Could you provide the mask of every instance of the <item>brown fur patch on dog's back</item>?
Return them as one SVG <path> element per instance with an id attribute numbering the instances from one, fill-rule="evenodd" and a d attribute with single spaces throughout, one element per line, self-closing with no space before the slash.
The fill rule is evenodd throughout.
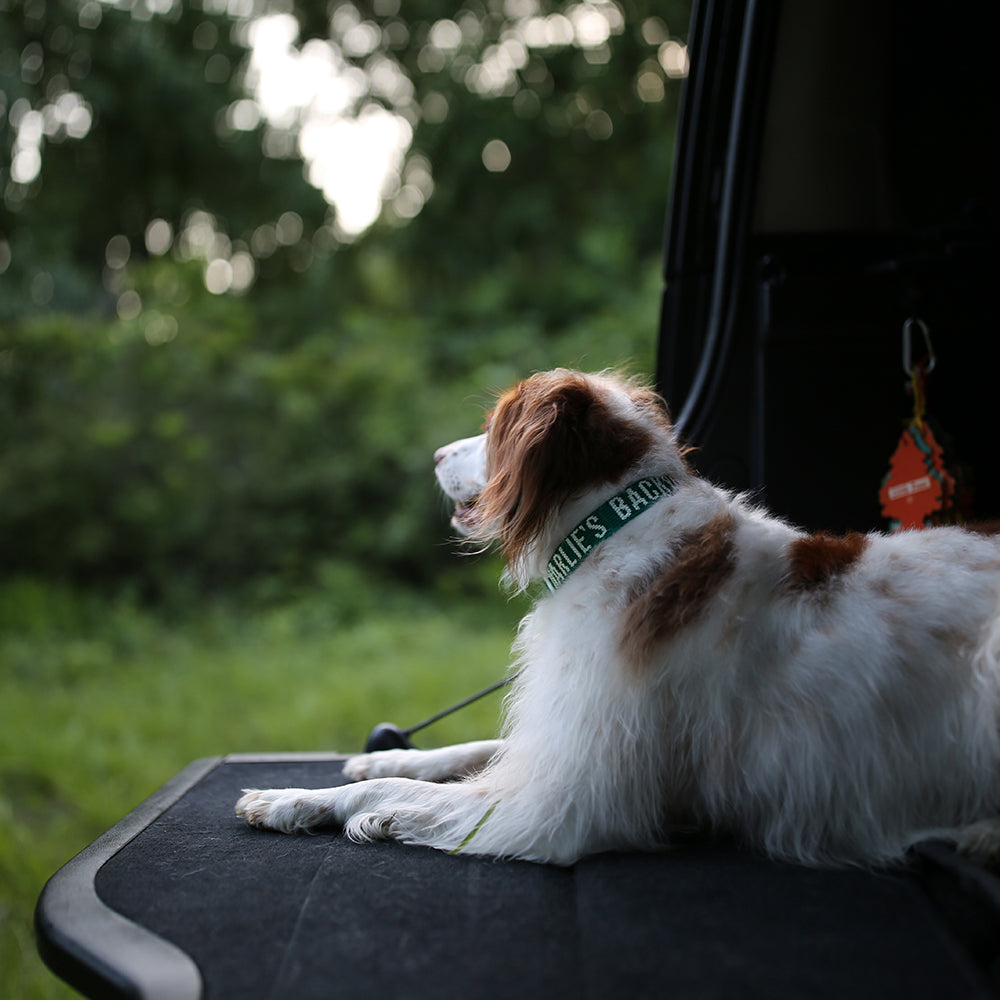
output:
<path id="1" fill-rule="evenodd" d="M 658 571 L 651 581 L 632 597 L 624 612 L 622 624 L 622 647 L 628 661 L 638 667 L 648 662 L 653 649 L 699 618 L 734 569 L 733 520 L 728 512 L 710 521 L 697 532 L 684 537 L 675 553 Z"/>
<path id="2" fill-rule="evenodd" d="M 967 530 L 973 533 L 989 536 L 1000 535 L 1000 519 L 994 520 L 968 522 L 962 526 Z"/>
<path id="3" fill-rule="evenodd" d="M 826 584 L 834 577 L 849 569 L 861 556 L 868 545 L 868 539 L 862 534 L 853 532 L 841 537 L 822 533 L 798 539 L 790 544 L 788 551 L 788 570 L 785 582 L 790 589 L 798 591 L 812 590 Z"/>

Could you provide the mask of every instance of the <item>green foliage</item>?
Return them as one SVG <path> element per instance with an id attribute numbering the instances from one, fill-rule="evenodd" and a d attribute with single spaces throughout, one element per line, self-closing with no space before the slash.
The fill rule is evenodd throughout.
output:
<path id="1" fill-rule="evenodd" d="M 147 306 L 137 318 L 110 322 L 43 313 L 7 331 L 0 359 L 0 436 L 4 442 L 0 474 L 0 531 L 5 569 L 91 583 L 129 584 L 161 599 L 191 586 L 199 590 L 240 587 L 277 578 L 287 584 L 307 582 L 324 559 L 356 564 L 375 576 L 426 584 L 451 564 L 444 507 L 432 478 L 430 457 L 437 445 L 475 431 L 493 390 L 532 370 L 560 363 L 604 367 L 631 356 L 643 371 L 651 362 L 647 331 L 654 325 L 655 271 L 648 268 L 644 287 L 571 330 L 552 336 L 531 316 L 506 316 L 489 332 L 443 335 L 406 312 L 356 310 L 335 328 L 310 332 L 292 344 L 274 346 L 245 300 L 208 295 L 195 265 L 158 261 L 135 273 L 135 285 Z"/>
<path id="2" fill-rule="evenodd" d="M 687 4 L 630 6 L 599 51 L 568 44 L 522 48 L 518 68 L 490 89 L 476 76 L 515 36 L 527 12 L 565 20 L 576 8 L 560 2 L 455 7 L 429 0 L 406 8 L 343 2 L 318 17 L 314 5 L 296 5 L 301 47 L 310 37 L 330 40 L 367 83 L 358 107 L 379 103 L 416 123 L 401 184 L 418 168 L 433 175 L 433 193 L 405 227 L 388 191 L 384 221 L 353 246 L 331 242 L 326 205 L 304 179 L 301 160 L 263 155 L 264 125 L 242 131 L 226 124 L 249 57 L 247 23 L 179 2 L 157 5 L 158 15 L 114 6 L 0 1 L 0 99 L 18 124 L 29 109 L 46 128 L 38 177 L 25 185 L 0 176 L 0 570 L 121 587 L 158 597 L 238 586 L 271 589 L 308 583 L 329 559 L 423 586 L 440 577 L 448 558 L 444 512 L 432 480 L 430 457 L 437 445 L 475 430 L 491 393 L 534 370 L 559 365 L 651 371 L 659 292 L 657 275 L 678 85 L 664 85 L 662 101 L 640 99 L 639 74 L 659 74 L 652 14 L 683 26 Z M 208 293 L 207 262 L 241 255 L 256 279 L 236 294 Z M 52 124 L 55 104 L 73 93 L 88 104 L 93 124 L 77 137 Z M 380 29 L 375 54 L 355 56 L 345 33 L 361 20 Z M 279 246 L 252 250 L 255 235 L 284 213 L 295 222 Z M 155 218 L 169 225 L 174 249 L 145 254 L 145 227 Z M 411 83 L 390 100 L 375 83 L 375 57 Z M 488 141 L 500 139 L 511 151 L 508 169 L 490 172 L 481 157 Z M 431 44 L 434 27 L 449 20 L 462 39 L 446 51 Z M 8 160 L 21 140 L 13 128 L 4 137 Z"/>
<path id="3" fill-rule="evenodd" d="M 447 607 L 409 592 L 384 591 L 360 614 L 357 587 L 371 584 L 349 568 L 330 566 L 306 598 L 262 608 L 215 601 L 171 618 L 155 615 L 129 598 L 104 599 L 92 593 L 25 578 L 0 584 L 0 655 L 4 685 L 0 706 L 0 963 L 4 998 L 68 997 L 71 993 L 40 965 L 31 928 L 32 911 L 45 880 L 63 863 L 195 758 L 242 751 L 359 750 L 373 725 L 388 718 L 406 726 L 502 676 L 515 618 L 524 608 L 501 599 L 470 605 L 449 597 Z M 427 730 L 418 743 L 424 747 L 494 735 L 501 700 L 492 696 Z"/>
<path id="4" fill-rule="evenodd" d="M 260 149 L 261 131 L 238 132 L 224 127 L 226 108 L 244 93 L 236 70 L 246 57 L 246 47 L 235 38 L 231 19 L 189 3 L 167 4 L 168 16 L 139 16 L 144 6 L 85 5 L 75 0 L 27 2 L 0 0 L 0 111 L 19 123 L 26 111 L 46 113 L 67 95 L 76 95 L 89 110 L 93 123 L 77 138 L 71 128 L 47 124 L 40 175 L 24 185 L 11 183 L 17 128 L 0 131 L 0 239 L 10 245 L 11 263 L 0 277 L 0 320 L 25 314 L 38 302 L 57 309 L 90 310 L 108 302 L 102 279 L 106 243 L 115 235 L 127 238 L 133 253 L 143 254 L 145 228 L 152 219 L 165 219 L 178 233 L 191 210 L 206 210 L 218 218 L 222 231 L 248 241 L 255 226 L 275 220 L 284 212 L 298 212 L 312 231 L 323 223 L 327 209 L 320 194 L 306 182 L 297 159 L 264 159 Z M 284 252 L 268 263 L 273 274 L 288 269 Z M 210 30 L 212 45 L 194 44 L 198 31 Z M 37 283 L 40 277 L 52 287 L 42 293 Z"/>
<path id="5" fill-rule="evenodd" d="M 370 505 L 376 513 L 386 475 L 398 474 L 399 456 L 384 454 L 396 444 L 388 427 L 370 449 L 356 449 L 355 442 L 370 440 L 371 404 L 389 390 L 377 355 L 334 335 L 310 337 L 280 355 L 255 342 L 247 311 L 239 303 L 219 301 L 209 318 L 200 309 L 185 316 L 171 341 L 151 345 L 147 339 L 159 313 L 151 308 L 140 321 L 104 324 L 49 315 L 21 324 L 7 341 L 3 401 L 5 455 L 0 470 L 0 491 L 8 500 L 0 517 L 8 567 L 68 577 L 136 579 L 161 591 L 171 577 L 190 575 L 203 583 L 235 583 L 248 576 L 275 573 L 308 556 L 358 550 L 352 534 L 366 529 L 358 511 Z M 353 410 L 350 401 L 370 403 Z"/>
<path id="6" fill-rule="evenodd" d="M 641 39 L 640 26 L 651 13 L 664 14 L 663 7 L 630 8 L 625 32 L 611 38 L 608 62 L 594 65 L 575 47 L 533 51 L 512 93 L 489 98 L 449 84 L 450 65 L 437 74 L 418 76 L 422 89 L 440 88 L 448 94 L 449 114 L 442 123 L 425 123 L 417 132 L 413 149 L 426 155 L 439 179 L 434 195 L 416 221 L 397 236 L 400 246 L 415 254 L 434 239 L 435 252 L 423 269 L 435 308 L 482 315 L 488 308 L 531 312 L 549 324 L 567 325 L 606 301 L 608 294 L 633 283 L 638 269 L 661 249 L 678 89 L 670 90 L 665 101 L 646 104 L 636 95 L 636 74 L 656 51 Z M 489 174 L 480 160 L 487 141 L 501 139 L 511 151 L 510 168 Z M 482 50 L 501 41 L 508 26 L 502 18 L 486 18 Z M 683 4 L 671 5 L 675 24 L 687 22 Z M 607 123 L 605 131 L 595 131 L 591 125 L 598 114 Z M 542 4 L 545 13 L 566 8 L 564 4 Z"/>

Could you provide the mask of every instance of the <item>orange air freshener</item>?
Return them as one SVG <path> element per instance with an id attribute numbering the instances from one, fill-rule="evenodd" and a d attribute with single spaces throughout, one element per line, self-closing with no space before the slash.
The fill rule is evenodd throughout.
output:
<path id="1" fill-rule="evenodd" d="M 904 431 L 891 460 L 889 474 L 883 482 L 880 494 L 883 515 L 891 521 L 894 530 L 922 528 L 931 523 L 933 518 L 947 507 L 954 492 L 954 481 L 944 466 L 942 452 L 928 424 L 912 422 Z"/>
<path id="2" fill-rule="evenodd" d="M 882 483 L 879 495 L 883 515 L 889 520 L 892 531 L 922 528 L 937 524 L 961 522 L 964 518 L 971 498 L 964 485 L 966 478 L 960 466 L 949 462 L 944 449 L 927 418 L 926 409 L 926 380 L 936 363 L 926 325 L 920 320 L 910 319 L 903 326 L 903 365 L 910 378 L 914 404 L 913 415 L 904 430 L 890 462 L 890 469 Z M 928 354 L 917 365 L 910 362 L 910 334 L 915 327 L 922 333 Z"/>

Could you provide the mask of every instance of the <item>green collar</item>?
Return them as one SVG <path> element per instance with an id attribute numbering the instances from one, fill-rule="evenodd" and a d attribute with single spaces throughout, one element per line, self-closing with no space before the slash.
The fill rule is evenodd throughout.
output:
<path id="1" fill-rule="evenodd" d="M 657 501 L 673 493 L 677 486 L 668 475 L 659 475 L 641 479 L 631 484 L 604 503 L 574 528 L 569 533 L 555 551 L 546 567 L 545 582 L 550 592 L 554 592 L 598 544 L 610 536 Z"/>

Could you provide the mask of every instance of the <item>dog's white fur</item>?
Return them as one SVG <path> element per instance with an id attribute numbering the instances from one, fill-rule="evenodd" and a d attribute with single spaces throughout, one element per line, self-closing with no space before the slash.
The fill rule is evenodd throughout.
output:
<path id="1" fill-rule="evenodd" d="M 945 835 L 972 853 L 1000 854 L 1000 603 L 1000 539 L 952 527 L 891 535 L 854 536 L 852 544 L 800 531 L 699 478 L 687 465 L 668 420 L 649 393 L 622 379 L 558 371 L 529 379 L 502 399 L 485 434 L 448 445 L 435 455 L 438 480 L 458 506 L 454 523 L 466 534 L 502 542 L 512 583 L 523 588 L 540 578 L 550 555 L 568 531 L 623 486 L 645 475 L 670 475 L 678 488 L 597 547 L 556 592 L 541 597 L 518 630 L 514 684 L 507 701 L 503 739 L 428 751 L 396 750 L 353 757 L 344 766 L 354 784 L 329 789 L 248 791 L 236 808 L 252 825 L 289 832 L 333 823 L 357 841 L 385 837 L 451 851 L 569 864 L 590 853 L 611 849 L 653 849 L 680 826 L 725 832 L 769 854 L 810 864 L 893 863 L 920 838 Z M 567 476 L 566 466 L 600 452 L 606 468 L 579 469 L 579 485 L 511 534 L 538 483 L 511 483 L 521 477 Z M 618 435 L 644 441 L 641 453 L 606 480 Z M 516 497 L 508 513 L 488 504 L 493 491 Z M 588 436 L 600 432 L 613 439 L 591 447 Z M 675 619 L 664 629 L 654 617 Z"/>

